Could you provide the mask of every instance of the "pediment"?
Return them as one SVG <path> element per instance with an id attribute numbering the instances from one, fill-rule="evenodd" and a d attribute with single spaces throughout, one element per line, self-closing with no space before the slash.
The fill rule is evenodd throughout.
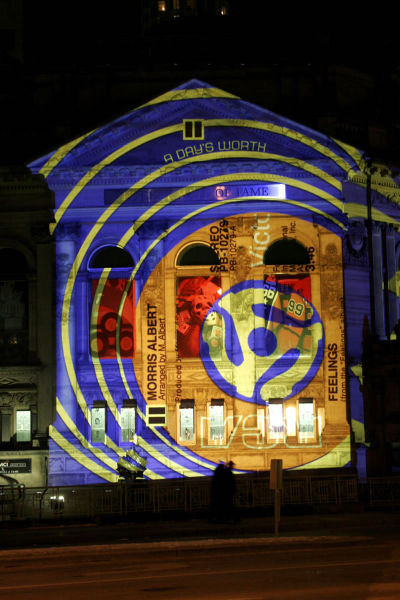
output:
<path id="1" fill-rule="evenodd" d="M 46 177 L 53 171 L 93 169 L 98 165 L 129 168 L 167 165 L 184 160 L 189 163 L 206 160 L 208 154 L 230 160 L 254 160 L 265 158 L 272 161 L 282 159 L 287 162 L 288 158 L 306 162 L 336 176 L 358 171 L 363 155 L 356 149 L 336 141 L 322 134 L 198 80 L 193 79 L 103 126 L 88 133 L 29 165 L 34 172 L 42 172 Z M 184 139 L 184 120 L 200 121 L 205 129 L 203 139 Z"/>

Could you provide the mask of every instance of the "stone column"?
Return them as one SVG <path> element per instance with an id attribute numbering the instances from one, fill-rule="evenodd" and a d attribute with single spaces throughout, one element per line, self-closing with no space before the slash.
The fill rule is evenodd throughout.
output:
<path id="1" fill-rule="evenodd" d="M 76 304 L 81 307 L 76 316 L 76 328 L 79 333 L 76 337 L 76 350 L 77 360 L 79 364 L 88 363 L 89 333 L 88 308 L 89 306 L 88 281 L 86 275 L 84 274 L 77 277 L 76 284 L 75 283 L 76 291 Z"/>
<path id="2" fill-rule="evenodd" d="M 373 287 L 375 303 L 375 318 L 376 334 L 381 339 L 385 337 L 385 322 L 384 305 L 383 282 L 382 248 L 382 235 L 381 224 L 373 223 L 372 226 L 372 238 L 373 260 Z"/>
<path id="3" fill-rule="evenodd" d="M 39 399 L 38 414 L 38 437 L 45 436 L 47 432 L 47 428 L 55 419 L 55 326 L 53 312 L 53 286 L 54 242 L 48 232 L 47 226 L 33 232 L 33 236 L 36 242 L 36 261 L 37 265 L 36 276 L 36 310 L 37 352 L 41 367 L 38 376 L 38 395 Z"/>
<path id="4" fill-rule="evenodd" d="M 400 316 L 399 311 L 399 304 L 396 291 L 396 274 L 397 268 L 396 261 L 395 232 L 393 226 L 389 225 L 386 230 L 386 250 L 387 262 L 388 294 L 389 315 L 388 316 L 390 333 L 398 321 Z"/>
<path id="5" fill-rule="evenodd" d="M 67 367 L 76 373 L 76 311 L 75 307 L 76 297 L 76 282 L 70 300 L 70 312 L 63 312 L 63 304 L 66 287 L 69 277 L 75 278 L 77 273 L 70 273 L 76 254 L 76 240 L 80 229 L 74 225 L 58 225 L 55 234 L 57 239 L 56 248 L 56 322 L 57 388 L 57 394 L 58 398 L 72 420 L 76 423 L 77 411 L 77 404 L 74 387 L 75 381 L 71 383 Z M 62 331 L 64 326 L 67 326 L 70 351 L 70 356 L 65 355 L 62 340 Z"/>

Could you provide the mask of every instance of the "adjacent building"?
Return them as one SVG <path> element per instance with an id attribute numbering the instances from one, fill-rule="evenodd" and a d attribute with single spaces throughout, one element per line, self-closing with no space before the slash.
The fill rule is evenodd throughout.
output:
<path id="1" fill-rule="evenodd" d="M 34 175 L 27 169 L 5 168 L 0 173 L 0 485 L 15 482 L 29 486 L 42 486 L 47 484 L 48 462 L 48 428 L 55 418 L 55 336 L 54 293 L 54 241 L 49 232 L 49 224 L 53 219 L 54 198 L 41 175 Z"/>

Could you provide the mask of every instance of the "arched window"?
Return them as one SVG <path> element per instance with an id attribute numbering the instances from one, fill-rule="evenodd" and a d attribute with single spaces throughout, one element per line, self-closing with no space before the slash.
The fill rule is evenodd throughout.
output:
<path id="1" fill-rule="evenodd" d="M 265 251 L 263 261 L 264 265 L 287 264 L 310 264 L 310 257 L 305 247 L 301 243 L 294 239 L 288 238 L 284 238 L 275 242 Z"/>
<path id="2" fill-rule="evenodd" d="M 89 264 L 89 269 L 116 268 L 132 268 L 134 265 L 133 259 L 128 251 L 115 246 L 106 246 L 97 251 L 90 259 Z"/>
<path id="3" fill-rule="evenodd" d="M 91 309 L 90 332 L 90 346 L 93 359 L 116 359 L 118 354 L 121 358 L 133 358 L 134 352 L 134 324 L 135 320 L 134 293 L 134 282 L 130 278 L 134 262 L 129 252 L 116 246 L 106 246 L 95 252 L 89 260 L 88 267 L 91 278 Z"/>
<path id="4" fill-rule="evenodd" d="M 216 252 L 209 246 L 203 243 L 196 243 L 188 246 L 182 250 L 177 259 L 177 266 L 192 266 L 215 265 L 219 265 L 220 261 Z"/>
<path id="5" fill-rule="evenodd" d="M 28 270 L 28 265 L 25 256 L 19 251 L 12 248 L 0 248 L 0 272 L 3 274 L 17 275 L 25 277 Z"/>
<path id="6" fill-rule="evenodd" d="M 0 248 L 0 364 L 23 364 L 27 361 L 29 345 L 28 308 L 29 303 L 28 298 L 29 293 L 28 284 L 28 266 L 27 261 L 23 253 L 15 249 L 8 248 Z"/>

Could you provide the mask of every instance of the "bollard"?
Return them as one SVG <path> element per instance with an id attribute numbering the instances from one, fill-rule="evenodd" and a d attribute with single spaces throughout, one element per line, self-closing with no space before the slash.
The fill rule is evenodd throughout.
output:
<path id="1" fill-rule="evenodd" d="M 283 483 L 282 470 L 282 459 L 272 459 L 270 469 L 270 483 L 269 487 L 274 490 L 274 535 L 278 537 L 279 531 L 280 512 L 281 502 L 281 492 Z"/>

